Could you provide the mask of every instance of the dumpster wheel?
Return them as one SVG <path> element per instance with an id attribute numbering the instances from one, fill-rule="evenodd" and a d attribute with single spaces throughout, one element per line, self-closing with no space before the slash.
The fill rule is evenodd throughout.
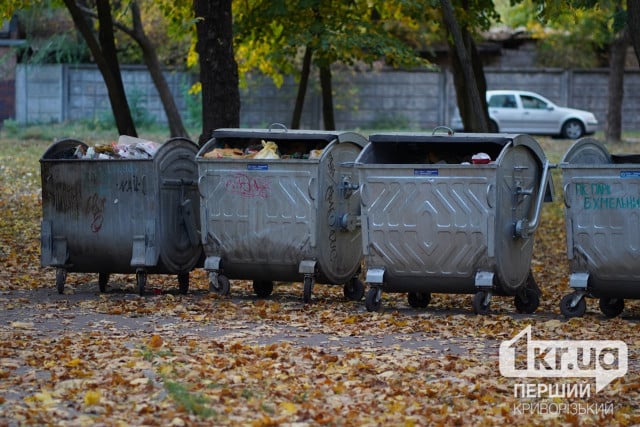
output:
<path id="1" fill-rule="evenodd" d="M 57 290 L 59 294 L 63 294 L 67 275 L 66 269 L 62 268 L 57 268 L 56 271 L 56 284 Z"/>
<path id="2" fill-rule="evenodd" d="M 303 286 L 303 302 L 306 303 L 310 303 L 312 298 L 312 292 L 314 284 L 314 277 L 308 275 L 304 277 Z"/>
<path id="3" fill-rule="evenodd" d="M 109 273 L 100 272 L 99 275 L 98 279 L 99 289 L 101 293 L 107 292 L 106 291 L 106 287 L 108 283 L 110 277 Z"/>
<path id="4" fill-rule="evenodd" d="M 408 302 L 411 307 L 416 308 L 426 308 L 430 302 L 431 298 L 431 294 L 427 292 L 409 292 L 407 296 Z"/>
<path id="5" fill-rule="evenodd" d="M 478 291 L 473 297 L 472 303 L 474 312 L 481 315 L 488 314 L 490 310 L 490 303 L 491 293 L 487 291 Z"/>
<path id="6" fill-rule="evenodd" d="M 216 272 L 212 271 L 209 275 L 209 290 L 217 293 L 222 296 L 227 296 L 230 292 L 230 282 L 227 276 L 220 274 Z"/>
<path id="7" fill-rule="evenodd" d="M 188 293 L 189 285 L 189 273 L 187 272 L 181 272 L 183 273 L 178 273 L 179 292 L 181 294 L 186 294 Z"/>
<path id="8" fill-rule="evenodd" d="M 253 288 L 256 295 L 260 298 L 266 298 L 268 297 L 273 293 L 274 285 L 273 281 L 265 280 L 253 280 Z"/>
<path id="9" fill-rule="evenodd" d="M 147 276 L 145 271 L 143 270 L 138 270 L 136 273 L 136 279 L 139 296 L 143 296 L 144 294 L 147 280 Z"/>
<path id="10" fill-rule="evenodd" d="M 529 287 L 525 287 L 521 292 L 515 296 L 514 301 L 515 306 L 517 311 L 521 313 L 531 314 L 535 312 L 538 307 L 540 302 L 540 298 L 539 294 L 537 290 Z"/>
<path id="11" fill-rule="evenodd" d="M 367 310 L 371 312 L 379 311 L 381 307 L 381 303 L 382 289 L 379 287 L 371 287 L 368 292 L 366 297 L 365 304 Z"/>
<path id="12" fill-rule="evenodd" d="M 624 299 L 620 298 L 603 298 L 605 297 L 599 299 L 599 306 L 601 311 L 606 317 L 611 318 L 617 317 L 624 309 Z"/>
<path id="13" fill-rule="evenodd" d="M 343 289 L 344 297 L 352 301 L 360 301 L 363 297 L 365 292 L 364 285 L 361 280 L 354 276 L 349 282 L 344 285 Z"/>
<path id="14" fill-rule="evenodd" d="M 583 316 L 586 311 L 586 301 L 583 293 L 573 292 L 573 293 L 566 295 L 561 299 L 560 306 L 561 313 L 567 318 L 578 317 Z"/>

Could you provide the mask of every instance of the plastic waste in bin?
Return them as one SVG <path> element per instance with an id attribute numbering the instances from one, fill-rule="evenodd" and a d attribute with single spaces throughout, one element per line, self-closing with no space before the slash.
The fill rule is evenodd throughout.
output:
<path id="1" fill-rule="evenodd" d="M 560 303 L 561 312 L 566 318 L 582 316 L 586 310 L 586 297 L 599 298 L 600 309 L 606 317 L 617 317 L 624 309 L 624 298 L 640 299 L 640 249 L 638 245 L 640 238 L 640 155 L 611 155 L 603 144 L 592 138 L 584 138 L 575 142 L 565 154 L 560 164 L 564 194 L 567 250 L 571 273 L 569 283 L 574 292 L 563 297 Z"/>
<path id="2" fill-rule="evenodd" d="M 147 141 L 121 136 L 118 145 L 91 147 L 81 141 L 70 139 L 60 140 L 47 149 L 41 159 L 42 199 L 43 218 L 41 228 L 41 265 L 56 267 L 56 284 L 59 293 L 63 293 L 67 272 L 99 272 L 99 289 L 104 293 L 111 273 L 136 273 L 138 292 L 143 295 L 148 273 L 177 274 L 181 293 L 186 293 L 189 285 L 189 272 L 201 262 L 203 253 L 198 234 L 199 224 L 199 195 L 197 191 L 197 167 L 195 163 L 196 145 L 187 139 L 173 138 L 155 148 Z"/>
<path id="3" fill-rule="evenodd" d="M 206 258 L 203 266 L 210 275 L 210 289 L 224 295 L 230 292 L 230 279 L 252 280 L 254 290 L 259 297 L 271 295 L 275 281 L 304 282 L 303 300 L 309 303 L 314 283 L 343 284 L 345 296 L 352 299 L 362 299 L 364 286 L 357 276 L 361 269 L 360 191 L 353 162 L 367 141 L 363 136 L 352 132 L 301 130 L 289 130 L 271 125 L 270 129 L 218 129 L 199 151 L 196 160 L 199 170 L 199 189 L 201 193 L 202 242 Z"/>
<path id="4" fill-rule="evenodd" d="M 548 169 L 549 163 L 537 142 L 528 135 L 486 134 L 446 134 L 394 133 L 370 135 L 369 142 L 356 161 L 361 186 L 363 243 L 366 271 L 365 281 L 370 287 L 366 297 L 366 309 L 373 311 L 380 309 L 382 292 L 408 292 L 408 303 L 413 307 L 427 307 L 433 293 L 474 293 L 473 308 L 476 313 L 488 313 L 491 294 L 515 296 L 516 309 L 523 312 L 533 312 L 538 307 L 540 293 L 530 270 L 535 231 L 538 226 L 542 202 L 552 198 Z"/>

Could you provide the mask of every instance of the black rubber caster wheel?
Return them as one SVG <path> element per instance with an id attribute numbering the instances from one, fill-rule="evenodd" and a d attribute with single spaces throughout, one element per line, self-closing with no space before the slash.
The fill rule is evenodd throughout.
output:
<path id="1" fill-rule="evenodd" d="M 102 293 L 106 292 L 106 287 L 108 283 L 110 277 L 109 273 L 101 273 L 103 272 L 99 273 L 98 281 L 99 287 L 100 292 Z"/>
<path id="2" fill-rule="evenodd" d="M 222 296 L 227 296 L 230 292 L 230 282 L 228 278 L 224 275 L 212 272 L 209 278 L 209 290 L 217 293 Z"/>
<path id="3" fill-rule="evenodd" d="M 473 296 L 473 300 L 472 302 L 474 313 L 482 315 L 489 313 L 490 309 L 490 304 L 489 293 L 485 291 L 479 291 Z"/>
<path id="4" fill-rule="evenodd" d="M 606 317 L 611 318 L 615 318 L 623 312 L 624 308 L 624 299 L 620 298 L 600 298 L 599 302 L 599 306 L 601 311 Z"/>
<path id="5" fill-rule="evenodd" d="M 409 292 L 407 297 L 409 305 L 414 308 L 426 308 L 430 302 L 431 298 L 431 293 L 415 292 Z"/>
<path id="6" fill-rule="evenodd" d="M 269 297 L 272 293 L 274 288 L 274 284 L 272 281 L 264 280 L 253 280 L 253 288 L 256 295 L 260 298 L 265 298 Z"/>
<path id="7" fill-rule="evenodd" d="M 186 273 L 178 273 L 178 275 L 179 293 L 184 295 L 188 293 L 189 285 L 189 274 L 188 272 Z"/>
<path id="8" fill-rule="evenodd" d="M 365 302 L 365 306 L 368 312 L 372 312 L 379 311 L 381 307 L 381 289 L 377 288 L 370 288 L 366 296 Z"/>
<path id="9" fill-rule="evenodd" d="M 560 309 L 562 314 L 567 318 L 579 317 L 583 316 L 586 311 L 586 300 L 583 295 L 577 302 L 574 302 L 576 295 L 573 293 L 562 297 L 560 304 Z"/>
<path id="10" fill-rule="evenodd" d="M 358 278 L 352 278 L 349 282 L 345 284 L 343 289 L 345 298 L 354 301 L 360 301 L 363 297 L 365 292 L 364 285 Z"/>

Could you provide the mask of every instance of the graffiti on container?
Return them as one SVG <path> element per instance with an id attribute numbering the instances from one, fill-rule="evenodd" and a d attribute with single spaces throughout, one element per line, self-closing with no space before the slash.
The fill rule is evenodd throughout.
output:
<path id="1" fill-rule="evenodd" d="M 336 169 L 334 161 L 333 153 L 331 152 L 328 157 L 328 166 L 327 164 L 329 176 L 333 178 L 334 177 L 336 173 Z"/>
<path id="2" fill-rule="evenodd" d="M 252 176 L 242 173 L 238 173 L 228 177 L 225 186 L 226 190 L 231 193 L 237 194 L 243 197 L 250 198 L 267 198 L 269 190 L 269 183 L 267 178 Z"/>
<path id="3" fill-rule="evenodd" d="M 55 210 L 61 212 L 67 212 L 77 216 L 79 211 L 80 187 L 78 183 L 71 184 L 64 182 L 56 182 L 52 191 L 48 195 L 53 204 Z"/>
<path id="4" fill-rule="evenodd" d="M 146 193 L 144 184 L 146 176 L 141 177 L 137 175 L 133 174 L 134 175 L 127 176 L 121 179 L 117 185 L 118 190 L 122 192 L 141 192 L 146 195 Z"/>
<path id="5" fill-rule="evenodd" d="M 331 225 L 333 223 L 334 227 L 329 227 L 329 257 L 330 261 L 335 261 L 337 258 L 337 220 L 338 222 L 337 213 L 336 203 L 335 196 L 335 190 L 334 186 L 329 186 L 325 194 L 325 200 L 327 203 L 328 210 L 327 208 L 328 221 Z"/>
<path id="6" fill-rule="evenodd" d="M 610 184 L 604 183 L 576 183 L 575 188 L 577 196 L 583 200 L 582 207 L 586 210 L 624 209 L 640 209 L 640 196 L 627 195 L 621 196 L 613 194 Z"/>
<path id="7" fill-rule="evenodd" d="M 95 233 L 99 232 L 103 224 L 104 216 L 104 210 L 106 201 L 106 197 L 100 197 L 96 192 L 87 199 L 85 207 L 85 214 L 91 217 L 91 230 Z"/>

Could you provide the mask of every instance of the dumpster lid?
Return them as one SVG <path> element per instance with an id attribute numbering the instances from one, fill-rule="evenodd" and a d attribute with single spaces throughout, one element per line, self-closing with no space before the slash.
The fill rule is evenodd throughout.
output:
<path id="1" fill-rule="evenodd" d="M 612 162 L 611 156 L 606 148 L 602 143 L 595 139 L 590 137 L 586 137 L 578 140 L 569 148 L 562 159 L 561 163 L 580 164 L 607 164 Z"/>
<path id="2" fill-rule="evenodd" d="M 78 146 L 82 146 L 86 149 L 88 145 L 82 141 L 70 138 L 64 138 L 66 139 L 61 139 L 55 142 L 46 150 L 41 159 L 41 160 L 52 159 L 71 159 L 75 158 L 74 154 Z"/>
<path id="3" fill-rule="evenodd" d="M 221 128 L 213 131 L 212 137 L 217 139 L 228 138 L 248 138 L 274 140 L 322 140 L 328 143 L 336 139 L 340 142 L 351 142 L 356 144 L 361 147 L 365 146 L 367 142 L 363 136 L 355 132 L 345 131 L 302 130 L 298 129 L 292 130 L 285 128 L 277 128 L 271 127 L 266 129 L 254 128 Z"/>
<path id="4" fill-rule="evenodd" d="M 503 134 L 498 136 L 497 134 L 467 134 L 445 135 L 435 135 L 424 133 L 400 132 L 391 132 L 393 133 L 375 134 L 369 136 L 369 141 L 373 143 L 436 143 L 459 144 L 468 144 L 472 143 L 483 144 L 494 144 L 503 147 L 509 143 L 512 142 L 513 138 Z"/>

